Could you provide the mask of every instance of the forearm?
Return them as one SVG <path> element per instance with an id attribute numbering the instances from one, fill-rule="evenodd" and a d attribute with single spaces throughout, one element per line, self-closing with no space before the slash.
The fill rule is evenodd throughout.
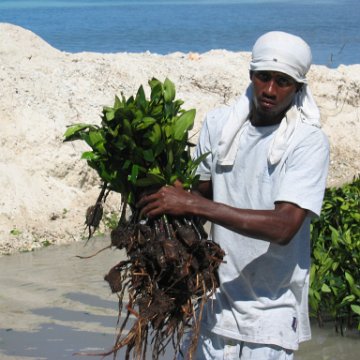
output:
<path id="1" fill-rule="evenodd" d="M 189 202 L 186 212 L 194 216 L 198 216 L 236 232 L 246 236 L 264 240 L 282 245 L 286 245 L 293 237 L 301 225 L 306 215 L 306 211 L 297 207 L 292 204 L 277 204 L 273 210 L 255 210 L 241 209 L 228 206 L 224 204 L 214 202 L 204 198 L 194 198 L 192 202 Z"/>

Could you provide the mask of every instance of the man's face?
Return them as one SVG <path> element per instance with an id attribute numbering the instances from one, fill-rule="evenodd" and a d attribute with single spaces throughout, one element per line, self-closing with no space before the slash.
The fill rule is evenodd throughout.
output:
<path id="1" fill-rule="evenodd" d="M 254 89 L 253 104 L 254 102 L 254 109 L 253 118 L 256 125 L 266 125 L 275 124 L 281 121 L 287 110 L 291 105 L 295 95 L 300 86 L 294 79 L 284 73 L 273 71 L 255 71 L 250 74 Z"/>

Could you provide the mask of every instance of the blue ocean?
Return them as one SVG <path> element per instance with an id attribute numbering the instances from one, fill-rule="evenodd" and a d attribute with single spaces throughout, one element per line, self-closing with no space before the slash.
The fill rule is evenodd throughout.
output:
<path id="1" fill-rule="evenodd" d="M 42 0 L 0 1 L 0 21 L 19 25 L 34 32 L 57 49 L 69 52 L 79 52 L 86 51 L 106 53 L 125 52 L 148 52 L 166 54 L 178 51 L 183 52 L 204 52 L 214 49 L 225 49 L 233 51 L 250 51 L 255 39 L 266 31 L 279 30 L 291 32 L 304 38 L 311 46 L 313 53 L 313 63 L 335 68 L 340 64 L 351 64 L 360 63 L 360 0 L 277 0 L 154 0 L 133 1 L 127 0 L 109 0 L 105 1 L 85 0 L 63 1 Z"/>

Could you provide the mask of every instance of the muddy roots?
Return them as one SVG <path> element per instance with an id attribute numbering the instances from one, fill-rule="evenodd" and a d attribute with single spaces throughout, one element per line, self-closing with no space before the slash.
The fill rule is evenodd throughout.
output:
<path id="1" fill-rule="evenodd" d="M 105 356 L 113 354 L 114 359 L 121 348 L 126 347 L 125 359 L 145 360 L 148 347 L 151 347 L 152 359 L 158 360 L 170 343 L 174 347 L 175 357 L 180 351 L 180 341 L 186 331 L 191 329 L 193 333 L 192 342 L 186 354 L 186 359 L 192 359 L 197 344 L 199 328 L 203 306 L 218 286 L 217 270 L 224 257 L 224 251 L 215 243 L 207 239 L 207 235 L 200 222 L 185 218 L 173 218 L 165 216 L 155 220 L 139 220 L 135 214 L 130 221 L 120 221 L 118 227 L 111 232 L 111 247 L 126 250 L 127 258 L 111 268 L 105 279 L 108 283 L 112 292 L 117 294 L 119 299 L 119 331 L 114 347 L 107 352 L 99 355 Z"/>

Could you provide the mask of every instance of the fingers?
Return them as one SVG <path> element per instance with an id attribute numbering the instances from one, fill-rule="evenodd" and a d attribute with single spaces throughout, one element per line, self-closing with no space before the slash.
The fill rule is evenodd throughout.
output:
<path id="1" fill-rule="evenodd" d="M 164 213 L 163 206 L 163 204 L 161 200 L 163 197 L 162 189 L 161 188 L 158 192 L 150 194 L 146 194 L 142 195 L 140 199 L 137 203 L 136 206 L 137 208 L 141 208 L 140 214 L 141 216 L 154 217 L 160 215 Z"/>
<path id="2" fill-rule="evenodd" d="M 143 207 L 148 204 L 148 203 L 153 202 L 163 197 L 163 190 L 165 187 L 162 188 L 154 193 L 143 193 L 140 198 L 136 205 L 138 208 Z"/>
<path id="3" fill-rule="evenodd" d="M 137 208 L 141 208 L 140 212 L 141 216 L 154 217 L 159 216 L 163 214 L 167 214 L 171 215 L 178 216 L 183 214 L 185 210 L 184 205 L 189 195 L 182 187 L 169 186 L 165 186 L 155 193 L 143 195 L 137 204 Z"/>
<path id="4" fill-rule="evenodd" d="M 150 201 L 151 201 L 150 197 L 151 195 L 142 194 L 139 201 L 136 203 L 136 207 L 138 208 L 142 208 L 143 207 Z"/>
<path id="5" fill-rule="evenodd" d="M 141 217 L 147 217 L 151 218 L 159 216 L 165 213 L 160 206 L 159 206 L 154 202 L 153 202 L 146 205 L 141 209 L 140 213 Z"/>

